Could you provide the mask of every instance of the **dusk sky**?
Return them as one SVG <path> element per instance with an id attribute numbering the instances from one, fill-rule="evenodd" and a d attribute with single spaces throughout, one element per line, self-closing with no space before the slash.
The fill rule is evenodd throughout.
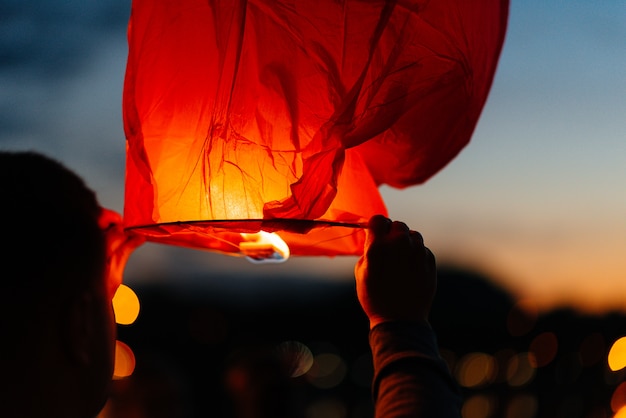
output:
<path id="1" fill-rule="evenodd" d="M 587 310 L 626 309 L 626 1 L 538 0 L 512 0 L 508 31 L 492 90 L 470 144 L 447 166 L 425 184 L 402 190 L 381 188 L 391 216 L 420 231 L 441 264 L 449 263 L 481 272 L 521 297 L 531 297 L 546 308 L 566 304 Z M 123 212 L 125 141 L 122 125 L 121 98 L 127 50 L 126 25 L 130 8 L 129 0 L 33 0 L 0 0 L 0 149 L 39 150 L 65 163 L 86 179 L 104 206 Z M 293 258 L 280 265 L 258 266 L 240 258 L 146 243 L 132 256 L 125 275 L 129 284 L 160 279 L 181 285 L 222 280 L 253 290 L 262 287 L 264 275 L 293 280 L 294 275 L 315 280 L 350 280 L 356 257 Z M 43 209 L 41 222 L 54 226 Z"/>

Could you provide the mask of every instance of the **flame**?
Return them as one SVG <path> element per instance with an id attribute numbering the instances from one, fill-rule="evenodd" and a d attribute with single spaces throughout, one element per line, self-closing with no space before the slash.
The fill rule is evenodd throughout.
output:
<path id="1" fill-rule="evenodd" d="M 288 246 L 277 233 L 269 233 L 265 231 L 260 231 L 256 233 L 241 233 L 242 241 L 239 245 L 240 252 L 250 261 L 254 263 L 280 263 L 286 261 L 290 255 L 290 251 Z"/>

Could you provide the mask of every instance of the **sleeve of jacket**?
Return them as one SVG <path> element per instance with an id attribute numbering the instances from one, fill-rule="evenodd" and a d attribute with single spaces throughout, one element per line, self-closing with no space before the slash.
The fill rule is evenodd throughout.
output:
<path id="1" fill-rule="evenodd" d="M 456 418 L 461 417 L 461 396 L 459 388 L 450 373 L 446 363 L 439 355 L 436 337 L 430 326 L 426 324 L 403 322 L 399 321 L 379 324 L 371 330 L 369 339 L 373 357 L 374 375 L 372 390 L 376 414 L 376 418 L 387 418 L 406 417 L 419 418 L 423 417 Z"/>

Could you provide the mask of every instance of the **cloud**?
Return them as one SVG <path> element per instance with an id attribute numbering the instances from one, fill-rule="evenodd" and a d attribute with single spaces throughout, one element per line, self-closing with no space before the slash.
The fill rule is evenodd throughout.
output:
<path id="1" fill-rule="evenodd" d="M 80 69 L 92 55 L 94 47 L 100 38 L 108 36 L 112 31 L 123 31 L 128 20 L 130 5 L 129 0 L 109 0 L 105 1 L 87 0 L 64 1 L 60 0 L 37 0 L 33 1 L 13 0 L 1 0 L 2 14 L 0 18 L 0 72 L 17 70 L 47 77 L 62 77 L 71 75 Z"/>
<path id="2" fill-rule="evenodd" d="M 61 160 L 80 174 L 98 191 L 103 203 L 117 210 L 122 208 L 124 164 L 124 134 L 122 126 L 121 100 L 126 54 L 127 1 L 109 0 L 105 2 L 42 0 L 24 2 L 0 0 L 3 12 L 0 16 L 0 127 L 0 147 L 4 149 L 34 149 Z"/>

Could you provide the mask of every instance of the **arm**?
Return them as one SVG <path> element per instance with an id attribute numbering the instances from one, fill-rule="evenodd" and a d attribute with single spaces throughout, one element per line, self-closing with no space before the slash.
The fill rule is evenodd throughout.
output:
<path id="1" fill-rule="evenodd" d="M 451 376 L 444 361 L 439 357 L 436 338 L 428 322 L 428 318 L 436 287 L 436 268 L 434 256 L 424 245 L 421 235 L 400 222 L 392 222 L 387 218 L 376 215 L 370 220 L 364 254 L 356 264 L 355 274 L 359 301 L 370 322 L 370 341 L 374 362 L 374 376 L 372 389 L 377 417 L 460 417 L 460 396 L 458 388 Z"/>

